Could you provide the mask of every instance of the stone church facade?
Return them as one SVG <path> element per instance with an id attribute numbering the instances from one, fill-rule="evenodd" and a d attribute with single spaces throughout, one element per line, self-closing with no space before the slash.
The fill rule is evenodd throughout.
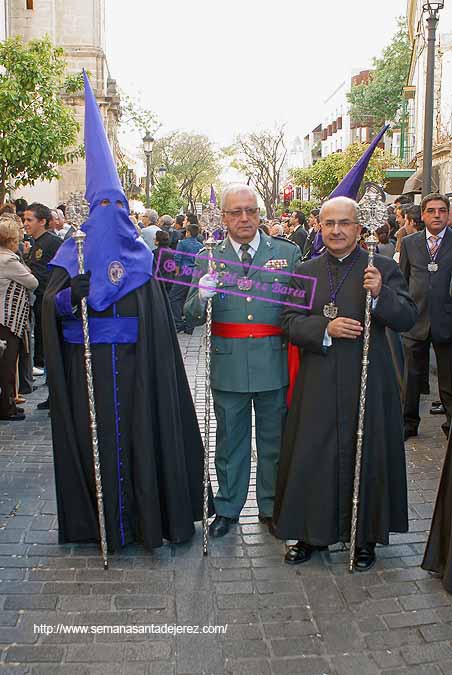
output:
<path id="1" fill-rule="evenodd" d="M 89 72 L 92 85 L 102 112 L 108 137 L 115 155 L 117 151 L 117 135 L 120 100 L 115 80 L 110 77 L 105 50 L 105 0 L 75 0 L 71 2 L 64 0 L 0 0 L 0 4 L 4 3 L 4 18 L 5 31 L 8 36 L 21 35 L 25 41 L 48 35 L 53 43 L 64 48 L 69 73 L 79 72 L 83 67 Z M 20 195 L 29 200 L 36 199 L 52 207 L 67 200 L 71 192 L 84 191 L 85 185 L 85 162 L 81 160 L 60 168 L 61 179 L 57 181 L 37 183 L 34 187 L 21 189 Z M 68 97 L 66 101 L 73 109 L 81 128 L 79 142 L 83 141 L 84 101 L 81 97 Z"/>

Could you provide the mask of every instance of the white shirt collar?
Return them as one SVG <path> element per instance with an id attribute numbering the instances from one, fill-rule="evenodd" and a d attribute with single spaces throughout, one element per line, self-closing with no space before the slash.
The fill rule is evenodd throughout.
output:
<path id="1" fill-rule="evenodd" d="M 441 232 L 440 232 L 436 235 L 435 236 L 442 240 L 442 239 L 444 236 L 448 226 L 446 225 Z M 425 233 L 427 242 L 429 242 L 429 237 L 433 235 L 432 234 L 426 227 L 425 229 Z"/>
<path id="2" fill-rule="evenodd" d="M 255 236 L 249 243 L 249 253 L 253 258 L 257 251 L 260 243 L 260 234 L 258 229 Z M 241 243 L 235 241 L 229 234 L 228 236 L 231 244 L 239 258 L 241 259 L 241 253 L 240 246 L 241 248 Z"/>

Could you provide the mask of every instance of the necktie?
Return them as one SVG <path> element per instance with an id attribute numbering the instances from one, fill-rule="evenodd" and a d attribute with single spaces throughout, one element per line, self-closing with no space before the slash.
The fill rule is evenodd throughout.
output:
<path id="1" fill-rule="evenodd" d="M 250 253 L 249 252 L 250 245 L 248 244 L 243 244 L 239 247 L 242 252 L 241 258 L 243 270 L 244 274 L 247 275 L 249 270 L 249 268 L 252 262 L 252 257 Z"/>
<path id="2" fill-rule="evenodd" d="M 431 235 L 430 237 L 429 235 L 429 239 L 430 245 L 429 243 L 430 254 L 433 259 L 439 247 L 439 237 L 435 236 L 436 235 Z"/>

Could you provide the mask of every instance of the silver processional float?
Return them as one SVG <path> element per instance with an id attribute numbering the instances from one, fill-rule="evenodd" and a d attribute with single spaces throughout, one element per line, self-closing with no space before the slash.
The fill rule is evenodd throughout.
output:
<path id="1" fill-rule="evenodd" d="M 105 571 L 108 567 L 108 550 L 106 532 L 101 471 L 99 452 L 94 387 L 88 318 L 87 299 L 85 296 L 81 301 L 82 327 L 83 331 L 84 347 L 85 371 L 88 399 L 89 415 L 96 494 L 101 551 Z M 84 242 L 87 235 L 79 228 L 89 215 L 89 205 L 81 193 L 72 193 L 68 201 L 66 213 L 68 222 L 76 228 L 76 232 L 72 235 L 77 247 L 78 267 L 79 274 L 85 274 L 84 257 Z"/>
<path id="2" fill-rule="evenodd" d="M 366 405 L 367 381 L 369 362 L 369 356 L 371 325 L 371 310 L 372 300 L 371 291 L 367 290 L 366 295 L 364 327 L 360 390 L 358 423 L 356 446 L 353 500 L 350 543 L 349 572 L 353 573 L 356 545 L 356 540 L 359 510 L 362 459 Z M 368 261 L 368 267 L 374 266 L 374 257 L 378 240 L 376 234 L 377 229 L 386 222 L 387 214 L 387 209 L 384 203 L 381 189 L 375 189 L 374 184 L 370 184 L 359 204 L 359 219 L 362 226 L 366 228 L 369 234 L 366 239 L 369 254 Z"/>

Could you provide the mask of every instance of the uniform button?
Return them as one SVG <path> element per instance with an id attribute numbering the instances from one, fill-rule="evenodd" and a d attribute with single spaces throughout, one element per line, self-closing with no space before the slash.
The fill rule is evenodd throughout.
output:
<path id="1" fill-rule="evenodd" d="M 246 300 L 247 302 L 251 302 L 252 301 L 252 297 L 247 297 Z"/>
<path id="2" fill-rule="evenodd" d="M 251 314 L 249 314 L 247 318 L 248 318 L 249 322 L 250 321 L 254 319 L 254 316 Z"/>
<path id="3" fill-rule="evenodd" d="M 275 277 L 274 280 L 276 283 L 279 279 Z"/>
<path id="4" fill-rule="evenodd" d="M 251 338 L 254 338 L 254 335 L 251 334 L 247 337 Z"/>
<path id="5" fill-rule="evenodd" d="M 223 282 L 219 282 L 218 286 L 221 287 L 225 286 L 224 285 L 224 283 Z"/>

